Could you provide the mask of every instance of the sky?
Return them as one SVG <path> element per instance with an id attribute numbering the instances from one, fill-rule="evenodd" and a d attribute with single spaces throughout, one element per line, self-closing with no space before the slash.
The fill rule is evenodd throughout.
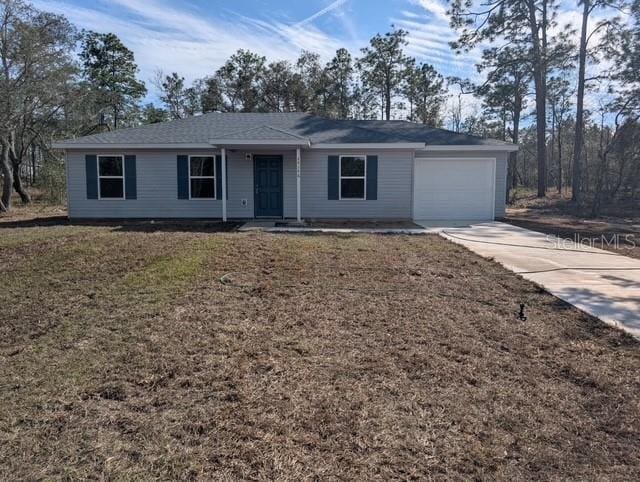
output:
<path id="1" fill-rule="evenodd" d="M 337 48 L 346 47 L 355 57 L 373 35 L 390 31 L 392 24 L 409 32 L 406 52 L 422 62 L 429 62 L 443 75 L 479 79 L 474 65 L 479 58 L 479 50 L 457 56 L 447 44 L 456 38 L 455 32 L 450 29 L 445 0 L 31 0 L 37 8 L 63 14 L 77 27 L 102 32 L 114 32 L 133 51 L 140 70 L 139 76 L 150 90 L 148 100 L 156 100 L 157 96 L 153 89 L 152 80 L 159 69 L 166 73 L 177 72 L 189 82 L 215 72 L 233 52 L 241 48 L 259 53 L 271 60 L 295 60 L 303 49 L 319 53 L 325 62 L 330 60 Z M 578 26 L 579 18 L 576 2 L 564 0 L 560 14 L 560 29 L 567 23 Z"/>

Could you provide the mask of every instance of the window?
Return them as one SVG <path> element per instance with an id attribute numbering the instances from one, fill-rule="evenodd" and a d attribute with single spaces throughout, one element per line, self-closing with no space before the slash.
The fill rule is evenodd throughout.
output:
<path id="1" fill-rule="evenodd" d="M 340 156 L 340 199 L 365 199 L 366 171 L 366 156 Z"/>
<path id="2" fill-rule="evenodd" d="M 216 199 L 215 156 L 189 156 L 189 176 L 190 198 L 195 199 Z"/>
<path id="3" fill-rule="evenodd" d="M 98 175 L 99 199 L 124 199 L 124 167 L 123 156 L 98 156 Z"/>

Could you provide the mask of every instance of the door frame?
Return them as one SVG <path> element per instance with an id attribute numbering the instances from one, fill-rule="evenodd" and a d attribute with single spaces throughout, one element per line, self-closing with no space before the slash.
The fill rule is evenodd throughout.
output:
<path id="1" fill-rule="evenodd" d="M 259 219 L 284 219 L 284 169 L 283 171 L 284 157 L 282 154 L 252 154 L 253 164 L 253 204 L 254 218 Z M 256 159 L 262 157 L 275 157 L 279 158 L 280 164 L 280 179 L 281 185 L 280 194 L 281 200 L 281 214 L 278 216 L 257 216 L 256 211 L 257 200 L 256 193 L 256 180 L 257 176 Z"/>

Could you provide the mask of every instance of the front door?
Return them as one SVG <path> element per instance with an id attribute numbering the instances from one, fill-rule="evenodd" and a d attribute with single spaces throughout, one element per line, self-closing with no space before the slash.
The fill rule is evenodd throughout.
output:
<path id="1" fill-rule="evenodd" d="M 283 165 L 282 156 L 278 155 L 254 155 L 254 195 L 255 217 L 283 217 Z"/>

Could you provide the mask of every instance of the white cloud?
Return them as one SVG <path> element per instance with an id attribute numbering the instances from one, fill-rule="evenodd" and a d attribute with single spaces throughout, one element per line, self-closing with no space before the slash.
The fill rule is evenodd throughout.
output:
<path id="1" fill-rule="evenodd" d="M 190 81 L 212 73 L 233 53 L 240 48 L 249 49 L 265 56 L 270 60 L 281 59 L 295 60 L 303 48 L 319 53 L 327 61 L 338 48 L 344 46 L 354 51 L 353 39 L 341 40 L 332 36 L 315 26 L 313 22 L 322 16 L 331 13 L 334 21 L 347 26 L 347 35 L 353 36 L 353 27 L 348 16 L 342 9 L 347 0 L 339 0 L 297 23 L 288 23 L 272 19 L 262 20 L 230 13 L 215 18 L 205 17 L 201 12 L 191 11 L 186 3 L 178 9 L 163 0 L 118 0 L 98 1 L 91 7 L 80 7 L 65 0 L 34 0 L 35 6 L 41 9 L 63 14 L 79 28 L 116 33 L 133 52 L 140 69 L 140 78 L 147 81 L 151 80 L 159 68 L 167 72 L 175 71 Z M 147 82 L 149 89 L 154 88 Z"/>
<path id="2" fill-rule="evenodd" d="M 420 6 L 438 20 L 443 21 L 449 23 L 449 18 L 447 14 L 447 9 L 444 3 L 438 0 L 409 0 L 414 4 Z"/>
<path id="3" fill-rule="evenodd" d="M 346 4 L 347 0 L 335 0 L 334 2 L 310 16 L 295 24 L 294 26 L 299 27 L 303 26 L 312 22 L 316 19 L 328 13 L 341 7 Z"/>

